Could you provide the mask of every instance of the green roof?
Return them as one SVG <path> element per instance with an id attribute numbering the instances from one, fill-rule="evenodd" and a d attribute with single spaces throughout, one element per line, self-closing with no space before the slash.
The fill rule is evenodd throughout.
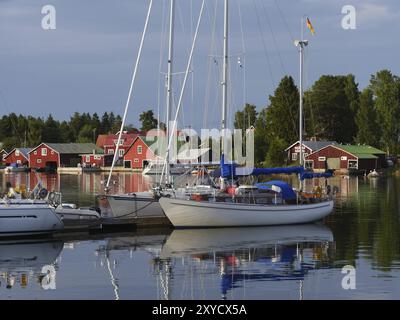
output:
<path id="1" fill-rule="evenodd" d="M 352 154 L 358 158 L 361 159 L 378 159 L 377 155 L 383 155 L 386 153 L 376 148 L 366 145 L 337 145 L 337 147 L 347 152 Z"/>

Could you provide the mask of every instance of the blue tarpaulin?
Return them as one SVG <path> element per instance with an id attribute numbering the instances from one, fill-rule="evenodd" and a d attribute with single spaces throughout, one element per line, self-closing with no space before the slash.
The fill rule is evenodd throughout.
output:
<path id="1" fill-rule="evenodd" d="M 261 175 L 280 174 L 301 174 L 305 171 L 303 167 L 284 167 L 282 168 L 254 168 L 252 171 L 251 175 L 258 176 L 256 175 Z"/>
<path id="2" fill-rule="evenodd" d="M 319 178 L 329 178 L 333 176 L 333 174 L 332 172 L 320 173 L 304 172 L 300 175 L 300 179 L 302 180 L 306 179 Z"/>
<path id="3" fill-rule="evenodd" d="M 276 191 L 276 187 L 275 189 L 274 186 L 279 187 L 281 191 L 282 197 L 283 199 L 288 200 L 296 199 L 297 198 L 296 194 L 291 185 L 283 181 L 277 180 L 275 180 L 271 181 L 255 184 L 259 189 L 264 190 L 271 190 Z"/>
<path id="4" fill-rule="evenodd" d="M 323 173 L 318 173 L 306 172 L 304 168 L 300 166 L 294 167 L 263 168 L 257 168 L 239 167 L 234 163 L 224 163 L 224 155 L 221 155 L 220 169 L 214 170 L 211 176 L 218 177 L 229 178 L 233 177 L 248 176 L 252 175 L 253 176 L 265 175 L 278 174 L 300 174 L 300 180 L 324 177 L 327 178 L 334 176 L 331 172 Z"/>

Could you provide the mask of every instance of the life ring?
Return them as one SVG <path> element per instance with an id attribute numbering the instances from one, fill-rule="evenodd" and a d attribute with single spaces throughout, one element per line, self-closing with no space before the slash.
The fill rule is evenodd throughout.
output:
<path id="1" fill-rule="evenodd" d="M 48 193 L 47 189 L 44 188 L 40 190 L 39 193 L 39 197 L 42 199 L 46 198 L 46 197 Z"/>

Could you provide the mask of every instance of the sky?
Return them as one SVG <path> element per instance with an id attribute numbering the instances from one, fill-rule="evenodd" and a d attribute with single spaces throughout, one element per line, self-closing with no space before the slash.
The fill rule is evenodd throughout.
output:
<path id="1" fill-rule="evenodd" d="M 0 115 L 11 113 L 46 117 L 51 113 L 56 119 L 66 120 L 75 112 L 102 113 L 106 111 L 123 114 L 149 1 L 143 0 L 0 0 Z M 367 87 L 371 74 L 388 67 L 394 74 L 400 75 L 399 54 L 400 2 L 396 0 L 230 0 L 229 40 L 230 55 L 229 64 L 229 98 L 228 117 L 231 124 L 234 112 L 242 108 L 245 102 L 255 104 L 259 110 L 268 105 L 268 99 L 283 76 L 289 74 L 299 83 L 299 56 L 293 42 L 300 37 L 302 16 L 308 16 L 317 32 L 313 37 L 304 26 L 304 37 L 310 41 L 305 57 L 305 87 L 310 87 L 322 74 L 355 74 L 360 89 Z M 220 109 L 223 0 L 205 0 L 205 5 L 179 120 L 180 127 L 207 128 L 218 128 L 221 116 Z M 152 108 L 161 120 L 165 119 L 165 78 L 167 54 L 167 29 L 169 0 L 154 0 L 147 33 L 126 123 L 139 126 L 139 113 Z M 174 43 L 174 99 L 177 104 L 200 7 L 201 0 L 176 0 Z M 51 4 L 56 9 L 56 30 L 42 29 L 42 7 Z M 355 29 L 343 29 L 342 24 L 344 5 L 352 5 L 356 11 Z"/>

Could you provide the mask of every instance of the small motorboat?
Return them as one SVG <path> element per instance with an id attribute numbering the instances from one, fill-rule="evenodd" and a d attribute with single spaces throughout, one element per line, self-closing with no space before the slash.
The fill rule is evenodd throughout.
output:
<path id="1" fill-rule="evenodd" d="M 60 216 L 63 221 L 67 219 L 78 220 L 87 219 L 92 220 L 96 220 L 100 219 L 100 210 L 95 208 L 86 208 L 84 207 L 78 208 L 75 204 L 63 203 L 56 207 L 55 212 Z"/>
<path id="2" fill-rule="evenodd" d="M 367 176 L 370 178 L 374 178 L 379 177 L 379 173 L 374 169 L 374 170 L 369 172 Z"/>
<path id="3" fill-rule="evenodd" d="M 60 218 L 56 213 L 53 207 L 46 203 L 37 203 L 33 200 L 23 199 L 25 200 L 11 199 L 3 200 L 0 203 L 0 237 L 31 236 L 41 234 L 50 234 L 56 231 L 64 229 L 64 224 Z"/>

